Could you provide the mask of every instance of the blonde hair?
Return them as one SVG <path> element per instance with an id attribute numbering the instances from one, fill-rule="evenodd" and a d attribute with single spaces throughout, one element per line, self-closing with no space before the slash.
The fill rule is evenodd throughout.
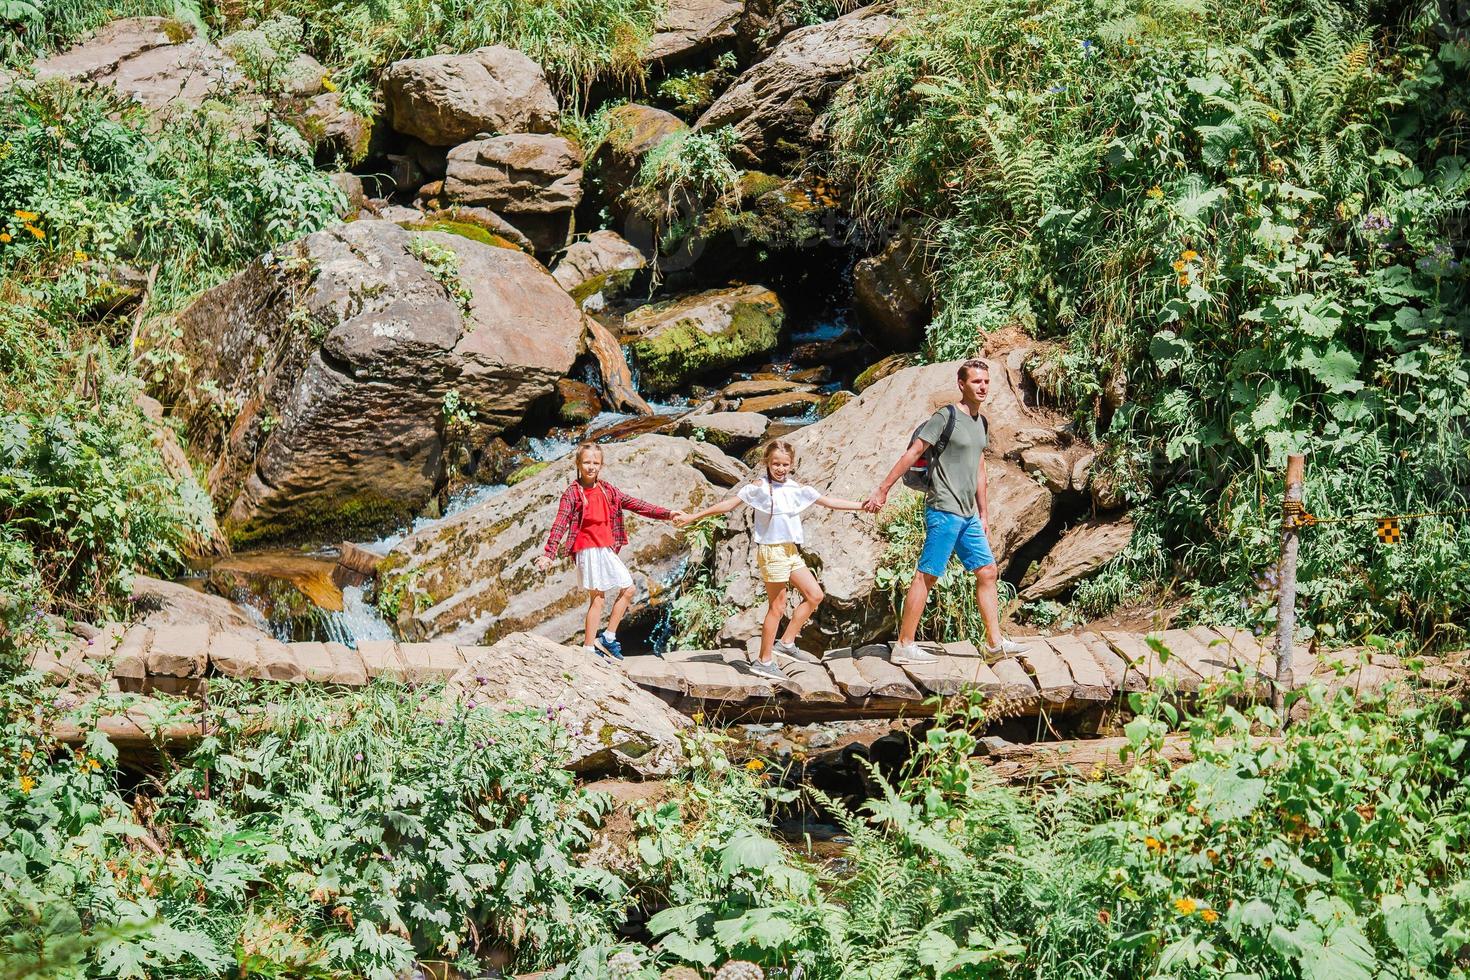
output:
<path id="1" fill-rule="evenodd" d="M 796 451 L 790 442 L 777 439 L 767 444 L 763 452 L 762 463 L 767 469 L 766 476 L 769 480 L 769 461 L 776 452 L 785 452 L 791 460 L 793 469 L 796 461 Z"/>
<path id="2" fill-rule="evenodd" d="M 580 464 L 584 454 L 590 451 L 596 452 L 599 456 L 603 455 L 602 447 L 597 443 L 590 441 L 584 441 L 578 445 L 574 453 L 574 462 Z"/>

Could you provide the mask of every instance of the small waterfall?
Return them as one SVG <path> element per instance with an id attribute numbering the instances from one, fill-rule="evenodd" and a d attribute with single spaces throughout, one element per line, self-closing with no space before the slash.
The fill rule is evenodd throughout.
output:
<path id="1" fill-rule="evenodd" d="M 395 639 L 392 630 L 383 619 L 374 605 L 367 601 L 364 588 L 360 586 L 347 586 L 342 589 L 343 601 L 343 611 L 326 614 L 323 625 L 329 641 L 341 643 L 356 650 L 360 641 L 385 640 Z"/>

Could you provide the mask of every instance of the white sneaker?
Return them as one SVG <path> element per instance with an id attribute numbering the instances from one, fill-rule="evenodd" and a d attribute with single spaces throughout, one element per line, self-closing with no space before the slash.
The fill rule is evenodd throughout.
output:
<path id="1" fill-rule="evenodd" d="M 1002 637 L 1001 644 L 994 646 L 986 645 L 986 653 L 993 656 L 1002 655 L 1010 656 L 1026 652 L 1029 648 L 1027 645 L 1021 644 Z"/>
<path id="2" fill-rule="evenodd" d="M 938 662 L 938 657 L 922 649 L 915 643 L 904 644 L 898 643 L 893 645 L 890 657 L 890 663 L 904 665 L 934 664 Z"/>

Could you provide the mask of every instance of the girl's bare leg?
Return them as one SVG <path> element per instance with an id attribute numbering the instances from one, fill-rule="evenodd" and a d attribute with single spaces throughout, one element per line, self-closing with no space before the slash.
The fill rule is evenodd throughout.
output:
<path id="1" fill-rule="evenodd" d="M 798 569 L 791 573 L 791 584 L 795 585 L 803 598 L 793 612 L 782 638 L 783 642 L 794 644 L 801 630 L 825 597 L 824 593 L 814 575 L 808 569 Z"/>
<path id="2" fill-rule="evenodd" d="M 615 633 L 622 619 L 626 613 L 635 595 L 635 590 L 632 586 L 619 591 L 616 597 L 609 616 L 609 620 L 607 628 L 609 632 Z"/>
<path id="3" fill-rule="evenodd" d="M 589 602 L 584 625 L 584 646 L 594 646 L 594 641 L 601 619 L 605 602 L 605 593 L 589 591 Z"/>
<path id="4" fill-rule="evenodd" d="M 768 608 L 763 622 L 759 658 L 763 663 L 771 663 L 773 644 L 787 605 L 788 583 L 764 583 L 768 596 Z"/>

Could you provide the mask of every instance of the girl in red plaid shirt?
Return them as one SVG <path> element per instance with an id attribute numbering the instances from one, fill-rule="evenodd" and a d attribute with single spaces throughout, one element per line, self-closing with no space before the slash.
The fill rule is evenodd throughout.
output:
<path id="1" fill-rule="evenodd" d="M 556 559 L 570 552 L 578 568 L 580 586 L 588 592 L 589 602 L 584 625 L 584 649 L 595 655 L 605 654 L 621 661 L 624 655 L 615 633 L 635 594 L 632 578 L 617 553 L 628 541 L 622 515 L 624 509 L 655 520 L 671 520 L 684 515 L 625 494 L 599 478 L 603 463 L 602 449 L 594 443 L 582 443 L 574 455 L 579 476 L 564 490 L 543 554 L 536 559 L 538 568 L 546 572 Z M 598 633 L 607 591 L 617 589 L 617 593 L 606 629 Z"/>

